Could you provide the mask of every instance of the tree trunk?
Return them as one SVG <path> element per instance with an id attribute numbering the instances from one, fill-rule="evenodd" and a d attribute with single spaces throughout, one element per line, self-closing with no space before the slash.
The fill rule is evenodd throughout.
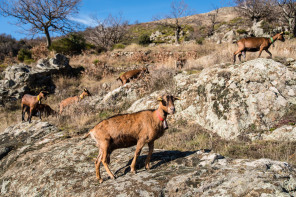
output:
<path id="1" fill-rule="evenodd" d="M 293 33 L 294 38 L 296 38 L 296 13 L 294 13 L 294 20 Z"/>
<path id="2" fill-rule="evenodd" d="M 175 44 L 179 44 L 179 36 L 181 31 L 181 27 L 178 26 L 175 31 Z"/>
<path id="3" fill-rule="evenodd" d="M 47 48 L 50 48 L 51 44 L 51 40 L 48 28 L 49 27 L 45 27 L 44 32 L 46 36 L 47 42 Z"/>

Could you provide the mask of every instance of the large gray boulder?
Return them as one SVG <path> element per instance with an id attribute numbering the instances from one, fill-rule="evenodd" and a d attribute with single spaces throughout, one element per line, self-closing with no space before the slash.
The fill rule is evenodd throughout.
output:
<path id="1" fill-rule="evenodd" d="M 0 80 L 0 100 L 11 99 L 20 99 L 25 92 L 29 91 L 29 87 L 34 87 L 39 86 L 41 87 L 45 85 L 48 86 L 52 86 L 51 75 L 54 74 L 66 71 L 71 69 L 68 58 L 60 54 L 56 54 L 54 58 L 49 58 L 41 59 L 38 61 L 36 66 L 32 67 L 27 65 L 21 64 L 17 64 L 7 67 L 5 71 L 1 74 L 4 76 L 3 80 Z"/>
<path id="2" fill-rule="evenodd" d="M 100 185 L 95 177 L 94 159 L 98 153 L 98 149 L 92 139 L 88 138 L 84 140 L 80 137 L 66 138 L 53 126 L 45 122 L 33 121 L 33 124 L 21 123 L 7 129 L 4 133 L 0 135 L 0 139 L 6 139 L 10 138 L 12 142 L 19 142 L 19 145 L 5 155 L 0 161 L 4 170 L 0 171 L 0 196 L 127 196 L 255 196 L 296 196 L 295 169 L 287 163 L 265 159 L 254 160 L 225 158 L 219 154 L 208 151 L 177 151 L 155 150 L 152 156 L 151 163 L 152 168 L 149 172 L 143 169 L 148 150 L 144 148 L 137 162 L 137 174 L 130 173 L 129 166 L 134 154 L 135 147 L 116 150 L 111 156 L 110 168 L 115 174 L 116 180 L 109 179 L 105 170 L 101 165 L 102 176 L 105 181 Z"/>
<path id="3" fill-rule="evenodd" d="M 261 132 L 276 128 L 278 122 L 289 110 L 291 106 L 296 104 L 296 77 L 295 68 L 286 66 L 273 60 L 260 58 L 237 65 L 217 65 L 209 68 L 205 68 L 199 75 L 189 75 L 185 72 L 177 75 L 174 77 L 176 84 L 176 91 L 183 100 L 176 102 L 177 113 L 171 117 L 175 120 L 183 119 L 189 122 L 196 123 L 226 139 L 237 139 L 242 136 L 252 139 L 262 139 Z M 149 108 L 157 108 L 157 102 L 153 102 L 153 94 L 140 99 L 132 104 L 128 111 L 133 112 Z"/>

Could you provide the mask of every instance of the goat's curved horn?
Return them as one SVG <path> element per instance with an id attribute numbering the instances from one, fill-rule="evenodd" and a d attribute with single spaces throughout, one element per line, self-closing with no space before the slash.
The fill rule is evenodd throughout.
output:
<path id="1" fill-rule="evenodd" d="M 284 32 L 279 33 L 282 35 Z"/>
<path id="2" fill-rule="evenodd" d="M 163 100 L 160 96 L 159 98 L 158 96 L 157 101 L 162 101 Z"/>
<path id="3" fill-rule="evenodd" d="M 182 100 L 182 98 L 178 97 L 174 97 L 175 100 Z"/>
<path id="4" fill-rule="evenodd" d="M 85 93 L 87 90 L 85 87 L 84 89 Z"/>

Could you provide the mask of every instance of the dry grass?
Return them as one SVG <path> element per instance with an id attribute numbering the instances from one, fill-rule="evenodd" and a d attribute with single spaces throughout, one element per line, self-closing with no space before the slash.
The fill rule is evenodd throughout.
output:
<path id="1" fill-rule="evenodd" d="M 173 150 L 183 150 L 181 151 L 208 149 L 221 154 L 221 155 L 226 156 L 233 158 L 246 158 L 250 159 L 269 158 L 275 160 L 285 161 L 291 164 L 296 165 L 296 142 L 283 142 L 261 141 L 229 141 L 221 138 L 217 135 L 212 133 L 197 125 L 185 126 L 188 124 L 185 122 L 183 123 L 179 123 L 176 128 L 175 125 L 169 125 L 170 127 L 166 132 L 164 136 L 159 139 L 155 142 L 155 147 L 157 148 Z M 180 124 L 184 126 L 179 127 Z"/>
<path id="2" fill-rule="evenodd" d="M 173 44 L 167 44 L 145 47 L 135 44 L 130 45 L 123 49 L 119 49 L 98 55 L 88 55 L 86 54 L 77 56 L 71 60 L 71 63 L 75 65 L 81 65 L 85 67 L 90 66 L 96 60 L 103 62 L 109 66 L 115 68 L 115 71 L 122 71 L 128 69 L 130 69 L 136 65 L 142 65 L 148 63 L 160 68 L 166 67 L 170 69 L 175 68 L 176 60 L 181 58 L 188 59 L 184 69 L 189 69 L 197 67 L 208 67 L 216 64 L 225 63 L 232 63 L 233 58 L 233 54 L 237 49 L 237 45 L 232 43 L 225 43 L 219 44 L 209 41 L 205 41 L 203 45 L 191 44 L 182 44 L 177 46 Z M 296 57 L 296 39 L 291 39 L 284 42 L 276 41 L 274 48 L 273 46 L 269 49 L 275 58 L 277 56 L 282 57 Z M 253 53 L 248 51 L 246 60 L 249 60 L 257 58 L 258 52 Z M 262 57 L 266 58 L 269 56 L 266 52 L 262 52 Z M 129 53 L 133 51 L 133 55 L 121 55 L 124 53 Z M 120 54 L 115 56 L 110 54 Z"/>

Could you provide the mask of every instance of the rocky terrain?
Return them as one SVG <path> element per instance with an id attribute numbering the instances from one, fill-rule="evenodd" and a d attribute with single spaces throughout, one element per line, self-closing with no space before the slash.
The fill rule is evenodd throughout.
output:
<path id="1" fill-rule="evenodd" d="M 295 168 L 288 163 L 264 158 L 260 159 L 232 159 L 209 150 L 192 150 L 188 151 L 166 150 L 157 149 L 152 156 L 152 169 L 148 171 L 144 170 L 144 163 L 148 150 L 144 149 L 137 163 L 138 173 L 134 175 L 129 172 L 129 166 L 133 157 L 135 147 L 117 150 L 112 154 L 110 168 L 116 174 L 117 180 L 110 180 L 102 166 L 104 182 L 100 185 L 95 178 L 94 160 L 99 152 L 92 138 L 82 139 L 82 136 L 69 136 L 52 123 L 33 120 L 31 124 L 25 122 L 10 126 L 0 135 L 0 184 L 1 196 L 296 196 Z M 215 65 L 195 72 L 181 71 L 172 77 L 174 95 L 183 99 L 175 103 L 177 113 L 168 118 L 169 125 L 176 125 L 181 120 L 185 119 L 187 124 L 197 124 L 211 132 L 218 134 L 221 138 L 235 140 L 246 139 L 252 141 L 261 140 L 284 141 L 296 141 L 296 135 L 295 120 L 288 115 L 294 112 L 296 101 L 295 97 L 296 91 L 296 60 L 289 58 L 283 63 L 270 59 L 261 58 L 234 65 L 226 64 Z M 156 99 L 159 95 L 172 90 L 168 89 L 157 90 L 143 96 L 140 82 L 134 81 L 108 92 L 93 96 L 82 101 L 81 105 L 89 106 L 95 111 L 99 111 L 105 108 L 116 108 L 130 102 L 127 112 L 133 112 L 157 107 Z"/>
<path id="2" fill-rule="evenodd" d="M 42 88 L 43 86 L 47 86 L 47 90 L 52 91 L 55 89 L 51 76 L 52 74 L 61 73 L 72 68 L 69 64 L 69 59 L 64 56 L 60 54 L 56 54 L 54 58 L 40 59 L 35 67 L 33 67 L 23 64 L 19 64 L 13 65 L 7 68 L 2 74 L 4 76 L 2 81 L 0 79 L 0 101 L 2 102 L 5 100 L 13 100 L 18 99 L 22 97 L 24 93 L 30 91 L 30 88 L 37 87 Z"/>
<path id="3" fill-rule="evenodd" d="M 226 158 L 209 150 L 176 151 L 156 150 L 152 156 L 152 169 L 148 171 L 144 170 L 144 162 L 148 150 L 144 149 L 137 165 L 138 171 L 136 175 L 129 173 L 129 165 L 133 156 L 135 148 L 116 150 L 111 157 L 111 170 L 115 173 L 117 180 L 108 179 L 104 169 L 102 168 L 104 181 L 101 185 L 95 179 L 95 170 L 93 160 L 98 155 L 98 150 L 91 138 L 84 140 L 80 137 L 64 138 L 62 133 L 54 126 L 46 122 L 33 121 L 31 125 L 23 123 L 7 128 L 0 136 L 1 150 L 9 145 L 13 146 L 6 157 L 2 152 L 0 180 L 1 196 L 296 196 L 295 170 L 287 163 L 263 159 L 255 160 Z"/>

